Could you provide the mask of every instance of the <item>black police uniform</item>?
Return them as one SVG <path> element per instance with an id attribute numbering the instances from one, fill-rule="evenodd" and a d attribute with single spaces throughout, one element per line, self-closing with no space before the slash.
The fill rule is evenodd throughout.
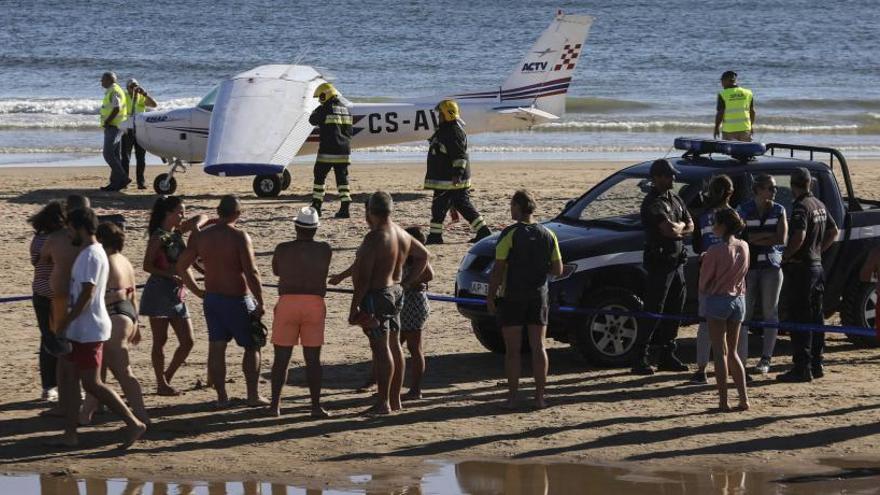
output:
<path id="1" fill-rule="evenodd" d="M 681 314 L 685 303 L 686 287 L 683 269 L 687 259 L 682 240 L 668 238 L 661 233 L 660 226 L 664 221 L 691 223 L 692 219 L 682 199 L 671 190 L 662 193 L 652 188 L 643 201 L 640 213 L 646 237 L 643 259 L 643 265 L 647 272 L 647 282 L 644 304 L 645 311 L 654 313 Z M 680 365 L 674 358 L 675 341 L 680 323 L 676 320 L 666 320 L 644 319 L 640 323 L 636 345 L 634 369 L 647 367 L 647 348 L 649 343 L 660 350 L 660 368 L 671 364 Z"/>
<path id="2" fill-rule="evenodd" d="M 349 110 L 351 105 L 347 100 L 339 96 L 334 96 L 315 109 L 308 119 L 311 124 L 319 127 L 320 137 L 320 142 L 314 170 L 313 200 L 312 204 L 319 212 L 324 199 L 326 178 L 332 168 L 335 174 L 336 183 L 343 209 L 346 213 L 351 199 L 348 178 L 348 167 L 350 163 L 350 144 L 352 136 L 352 118 Z"/>
<path id="3" fill-rule="evenodd" d="M 823 324 L 824 277 L 822 263 L 822 245 L 827 229 L 836 229 L 836 223 L 821 201 L 808 192 L 798 197 L 793 204 L 790 225 L 790 231 L 805 231 L 805 237 L 802 245 L 791 257 L 783 261 L 783 279 L 782 297 L 784 306 L 787 310 L 787 320 L 799 323 Z M 793 368 L 789 378 L 808 379 L 821 372 L 825 342 L 825 332 L 811 332 L 793 331 L 791 335 L 793 360 Z"/>
<path id="4" fill-rule="evenodd" d="M 483 219 L 471 201 L 469 192 L 471 186 L 470 179 L 471 175 L 469 157 L 467 151 L 467 136 L 460 121 L 456 120 L 440 123 L 429 141 L 426 175 L 423 188 L 435 191 L 431 208 L 431 218 L 428 243 L 442 242 L 443 222 L 450 208 L 454 207 L 470 224 L 472 230 L 478 233 L 478 237 L 488 236 L 490 232 Z"/>

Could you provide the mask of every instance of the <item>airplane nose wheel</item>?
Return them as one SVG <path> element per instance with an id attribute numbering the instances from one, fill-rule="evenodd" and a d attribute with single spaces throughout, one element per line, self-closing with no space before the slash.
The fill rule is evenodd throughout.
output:
<path id="1" fill-rule="evenodd" d="M 177 187 L 177 182 L 175 178 L 166 173 L 162 173 L 155 178 L 153 185 L 156 193 L 162 195 L 173 195 Z"/>
<path id="2" fill-rule="evenodd" d="M 281 181 L 281 190 L 287 190 L 290 186 L 292 181 L 292 177 L 291 172 L 287 169 L 285 169 L 282 174 Z"/>
<path id="3" fill-rule="evenodd" d="M 271 175 L 259 175 L 255 177 L 253 184 L 253 189 L 258 197 L 274 197 L 279 195 L 282 189 L 282 179 L 281 174 L 273 174 Z"/>

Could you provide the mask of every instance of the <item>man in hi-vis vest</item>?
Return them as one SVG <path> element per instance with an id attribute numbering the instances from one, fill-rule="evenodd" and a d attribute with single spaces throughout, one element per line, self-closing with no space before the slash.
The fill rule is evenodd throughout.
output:
<path id="1" fill-rule="evenodd" d="M 754 105 L 753 95 L 750 90 L 737 85 L 737 74 L 733 71 L 725 71 L 721 77 L 722 91 L 718 93 L 714 133 L 714 138 L 718 138 L 719 130 L 723 140 L 752 142 L 752 133 L 756 115 Z"/>
<path id="2" fill-rule="evenodd" d="M 111 170 L 109 184 L 100 189 L 104 191 L 118 191 L 126 187 L 131 181 L 124 172 L 121 162 L 121 137 L 119 126 L 127 117 L 127 97 L 124 91 L 117 83 L 117 78 L 114 72 L 105 72 L 101 79 L 101 85 L 105 90 L 100 111 L 100 122 L 104 131 L 103 156 Z"/>

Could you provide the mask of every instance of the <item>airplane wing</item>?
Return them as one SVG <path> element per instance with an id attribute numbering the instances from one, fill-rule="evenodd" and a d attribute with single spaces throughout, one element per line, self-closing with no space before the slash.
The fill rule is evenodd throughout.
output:
<path id="1" fill-rule="evenodd" d="M 547 122 L 553 120 L 558 120 L 560 117 L 551 113 L 539 109 L 533 106 L 529 107 L 520 107 L 495 109 L 495 113 L 500 116 L 508 118 L 513 118 L 526 121 L 531 125 L 535 125 Z"/>
<path id="2" fill-rule="evenodd" d="M 313 67 L 295 65 L 265 65 L 237 75 L 221 83 L 212 113 L 204 169 L 208 174 L 224 176 L 267 175 L 281 173 L 294 157 L 314 128 L 308 121 L 309 115 L 318 104 L 312 95 L 315 88 L 326 80 Z"/>

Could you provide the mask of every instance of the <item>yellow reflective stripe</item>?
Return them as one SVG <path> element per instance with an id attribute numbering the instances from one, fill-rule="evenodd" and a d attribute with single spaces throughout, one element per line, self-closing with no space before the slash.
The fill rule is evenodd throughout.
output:
<path id="1" fill-rule="evenodd" d="M 352 125 L 353 121 L 351 116 L 347 115 L 337 115 L 331 114 L 326 116 L 324 124 L 339 125 Z"/>
<path id="2" fill-rule="evenodd" d="M 442 234 L 443 230 L 443 224 L 441 223 L 430 223 L 429 233 L 436 234 Z"/>
<path id="3" fill-rule="evenodd" d="M 473 221 L 470 225 L 472 230 L 475 232 L 481 229 L 485 224 L 483 217 L 479 217 Z"/>
<path id="4" fill-rule="evenodd" d="M 438 143 L 437 148 L 437 150 L 444 154 L 447 154 L 447 149 L 445 145 L 441 143 Z"/>
<path id="5" fill-rule="evenodd" d="M 428 189 L 443 190 L 450 190 L 465 189 L 470 188 L 470 180 L 466 180 L 461 182 L 456 185 L 451 181 L 436 180 L 432 180 L 426 179 L 424 183 L 424 188 Z"/>
<path id="6" fill-rule="evenodd" d="M 319 162 L 334 164 L 350 164 L 350 155 L 323 154 L 318 154 L 316 161 Z"/>
<path id="7" fill-rule="evenodd" d="M 458 159 L 453 161 L 452 166 L 455 168 L 465 168 L 468 164 L 467 160 L 463 159 Z"/>

